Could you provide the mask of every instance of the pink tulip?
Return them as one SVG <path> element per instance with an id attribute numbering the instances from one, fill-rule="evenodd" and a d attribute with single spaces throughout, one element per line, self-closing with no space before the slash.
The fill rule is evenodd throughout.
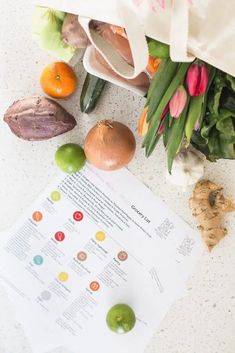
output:
<path id="1" fill-rule="evenodd" d="M 188 89 L 190 96 L 200 96 L 204 94 L 206 90 L 208 83 L 208 70 L 206 64 L 202 62 L 203 63 L 199 62 L 200 63 L 195 63 L 191 64 L 187 73 L 186 81 L 187 83 Z"/>
<path id="2" fill-rule="evenodd" d="M 175 118 L 178 118 L 181 114 L 184 109 L 185 105 L 187 101 L 187 93 L 184 87 L 182 85 L 180 86 L 179 86 L 170 100 L 169 105 L 170 115 Z"/>

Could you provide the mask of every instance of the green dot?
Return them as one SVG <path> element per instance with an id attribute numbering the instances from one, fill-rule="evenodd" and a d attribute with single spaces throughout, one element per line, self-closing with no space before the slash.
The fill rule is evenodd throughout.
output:
<path id="1" fill-rule="evenodd" d="M 51 196 L 51 199 L 56 202 L 57 202 L 61 199 L 61 195 L 59 191 L 53 191 L 50 196 Z"/>

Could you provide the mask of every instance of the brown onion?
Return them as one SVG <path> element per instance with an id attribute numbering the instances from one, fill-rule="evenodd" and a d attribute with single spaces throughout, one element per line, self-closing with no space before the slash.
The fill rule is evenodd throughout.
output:
<path id="1" fill-rule="evenodd" d="M 92 164 L 98 168 L 104 170 L 115 170 L 120 168 L 128 164 L 133 157 L 135 152 L 136 145 L 135 138 L 131 130 L 125 125 L 119 122 L 115 121 L 104 120 L 98 122 L 88 133 L 86 137 L 85 142 L 84 149 L 87 160 Z"/>

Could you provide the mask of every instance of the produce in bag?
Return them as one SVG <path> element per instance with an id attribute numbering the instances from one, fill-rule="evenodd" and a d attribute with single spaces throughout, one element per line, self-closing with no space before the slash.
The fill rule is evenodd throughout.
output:
<path id="1" fill-rule="evenodd" d="M 98 33 L 103 39 L 105 41 L 115 49 L 120 56 L 130 65 L 133 66 L 134 64 L 129 42 L 128 39 L 117 33 L 112 30 L 112 25 L 103 22 L 97 21 L 92 20 L 90 24 L 90 28 Z"/>
<path id="2" fill-rule="evenodd" d="M 128 84 L 132 85 L 132 86 L 140 88 L 144 90 L 148 89 L 150 83 L 149 78 L 144 72 L 139 75 L 134 79 L 127 79 L 123 78 L 114 72 L 108 64 L 100 53 L 94 48 L 92 48 L 92 55 L 95 69 L 104 73 L 108 75 L 113 75 L 111 76 L 115 77 L 124 82 L 128 82 Z"/>
<path id="3" fill-rule="evenodd" d="M 82 26 L 80 25 L 79 21 L 79 17 L 80 16 L 68 13 L 65 16 L 62 27 L 61 35 L 63 41 L 75 48 L 85 48 L 91 44 L 87 35 Z"/>
<path id="4" fill-rule="evenodd" d="M 40 6 L 35 6 L 34 11 L 32 25 L 32 33 L 33 39 L 37 42 L 40 47 L 57 56 L 61 59 L 65 61 L 69 61 L 73 56 L 75 52 L 75 48 L 73 46 L 69 45 L 63 41 L 61 33 L 65 14 L 64 12 L 54 10 L 46 7 Z"/>

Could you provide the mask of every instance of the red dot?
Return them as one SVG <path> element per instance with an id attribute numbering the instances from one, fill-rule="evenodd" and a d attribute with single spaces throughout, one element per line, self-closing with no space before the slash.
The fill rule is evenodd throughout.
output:
<path id="1" fill-rule="evenodd" d="M 75 213 L 74 211 L 73 217 L 75 221 L 81 221 L 83 218 L 83 213 L 80 211 L 76 211 Z"/>
<path id="2" fill-rule="evenodd" d="M 65 234 L 61 231 L 57 231 L 59 232 L 56 232 L 54 237 L 55 237 L 56 240 L 61 242 L 62 241 L 65 239 Z"/>

